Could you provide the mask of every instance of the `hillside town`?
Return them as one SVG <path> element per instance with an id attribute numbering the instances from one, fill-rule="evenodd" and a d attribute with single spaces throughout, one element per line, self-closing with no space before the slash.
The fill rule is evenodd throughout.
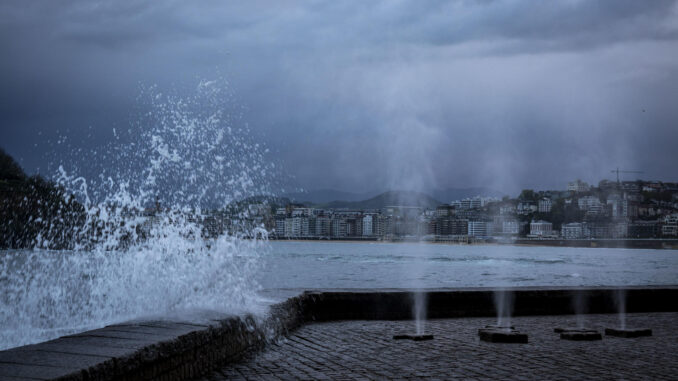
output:
<path id="1" fill-rule="evenodd" d="M 298 201 L 283 197 L 253 196 L 231 204 L 225 208 L 206 208 L 186 214 L 189 220 L 201 224 L 204 238 L 213 238 L 225 233 L 251 237 L 255 234 L 278 240 L 331 240 L 410 241 L 473 243 L 479 242 L 540 243 L 559 242 L 564 245 L 585 240 L 652 241 L 647 247 L 672 247 L 678 244 L 678 183 L 655 181 L 620 181 L 602 180 L 594 187 L 579 179 L 567 184 L 566 189 L 542 191 L 525 189 L 516 197 L 470 197 L 443 203 L 423 193 L 389 191 L 364 201 L 352 202 L 333 201 L 326 204 Z M 84 207 L 63 189 L 39 176 L 28 177 L 12 158 L 0 151 L 0 220 L 8 222 L 0 226 L 0 248 L 17 248 L 34 247 L 39 240 L 50 242 L 51 248 L 70 248 L 77 240 L 75 236 L 87 220 Z M 121 247 L 146 238 L 154 225 L 165 218 L 174 218 L 175 211 L 156 200 L 155 204 L 143 210 L 128 209 L 120 217 L 134 227 L 134 233 L 119 239 Z M 89 221 L 92 226 L 85 240 L 98 241 L 106 224 L 100 221 Z M 108 212 L 114 212 L 116 206 L 112 204 Z"/>
<path id="2" fill-rule="evenodd" d="M 264 203 L 247 205 L 246 218 L 264 226 L 273 239 L 411 240 L 428 240 L 440 242 L 470 242 L 515 239 L 547 240 L 552 239 L 580 240 L 585 239 L 645 239 L 678 238 L 678 184 L 655 181 L 601 181 L 596 187 L 579 180 L 569 182 L 566 190 L 546 191 L 523 190 L 517 198 L 473 197 L 438 205 L 435 209 L 418 206 L 392 205 L 377 209 L 327 209 L 296 203 L 274 206 Z"/>

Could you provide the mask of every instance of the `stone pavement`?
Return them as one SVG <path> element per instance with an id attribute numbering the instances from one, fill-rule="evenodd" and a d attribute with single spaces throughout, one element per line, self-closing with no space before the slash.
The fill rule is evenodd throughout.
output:
<path id="1" fill-rule="evenodd" d="M 678 313 L 639 313 L 627 315 L 627 326 L 632 327 L 645 327 L 653 329 L 654 336 L 634 339 L 606 337 L 596 342 L 575 342 L 562 340 L 553 331 L 553 327 L 576 326 L 575 316 L 543 316 L 514 318 L 511 323 L 518 329 L 529 334 L 529 344 L 498 344 L 479 342 L 476 329 L 496 322 L 492 318 L 480 318 L 439 319 L 427 322 L 427 332 L 436 335 L 433 341 L 412 342 L 407 340 L 393 341 L 392 336 L 398 333 L 411 333 L 413 329 L 412 321 L 342 321 L 310 324 L 302 327 L 262 352 L 250 355 L 241 361 L 211 374 L 203 379 L 213 381 L 226 379 L 271 380 L 282 379 L 335 380 L 414 379 L 456 379 L 623 380 L 678 380 Z M 610 314 L 585 316 L 586 327 L 601 329 L 618 325 L 618 316 Z"/>

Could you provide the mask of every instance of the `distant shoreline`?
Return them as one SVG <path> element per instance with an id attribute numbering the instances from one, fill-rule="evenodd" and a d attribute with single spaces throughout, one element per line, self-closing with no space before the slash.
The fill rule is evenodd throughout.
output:
<path id="1" fill-rule="evenodd" d="M 678 239 L 583 239 L 577 240 L 555 239 L 549 240 L 545 239 L 541 240 L 519 239 L 510 242 L 502 241 L 478 241 L 462 242 L 440 241 L 422 240 L 418 241 L 412 240 L 388 240 L 366 239 L 325 239 L 311 238 L 307 239 L 301 238 L 285 239 L 269 238 L 270 241 L 287 242 L 312 242 L 335 243 L 389 243 L 393 244 L 408 243 L 415 243 L 434 244 L 466 246 L 470 245 L 477 246 L 527 246 L 550 247 L 594 248 L 646 249 L 678 250 Z"/>

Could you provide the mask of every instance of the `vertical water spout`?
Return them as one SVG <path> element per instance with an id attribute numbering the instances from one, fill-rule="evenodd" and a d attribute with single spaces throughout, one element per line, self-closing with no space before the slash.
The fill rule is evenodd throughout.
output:
<path id="1" fill-rule="evenodd" d="M 415 291 L 414 296 L 414 313 L 416 328 L 416 335 L 423 335 L 425 331 L 425 327 L 427 315 L 427 294 L 422 290 L 420 289 Z"/>
<path id="2" fill-rule="evenodd" d="M 585 315 L 587 311 L 586 300 L 586 296 L 583 290 L 578 289 L 574 291 L 573 302 L 574 309 L 576 317 L 577 328 L 584 328 L 585 322 L 584 313 Z"/>
<path id="3" fill-rule="evenodd" d="M 626 290 L 622 288 L 616 289 L 615 295 L 616 303 L 618 310 L 620 328 L 623 330 L 626 329 Z"/>
<path id="4" fill-rule="evenodd" d="M 494 296 L 495 307 L 497 314 L 497 326 L 502 327 L 511 327 L 511 317 L 513 310 L 513 298 L 514 296 L 512 291 L 502 288 L 495 291 Z"/>

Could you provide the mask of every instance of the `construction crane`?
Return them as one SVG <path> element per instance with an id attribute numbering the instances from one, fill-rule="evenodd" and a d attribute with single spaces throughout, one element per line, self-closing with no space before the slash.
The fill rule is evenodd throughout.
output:
<path id="1" fill-rule="evenodd" d="M 617 184 L 619 185 L 620 183 L 619 173 L 635 173 L 637 174 L 644 173 L 643 171 L 632 171 L 620 170 L 619 168 L 615 168 L 617 169 L 611 171 L 612 173 L 616 173 Z"/>

